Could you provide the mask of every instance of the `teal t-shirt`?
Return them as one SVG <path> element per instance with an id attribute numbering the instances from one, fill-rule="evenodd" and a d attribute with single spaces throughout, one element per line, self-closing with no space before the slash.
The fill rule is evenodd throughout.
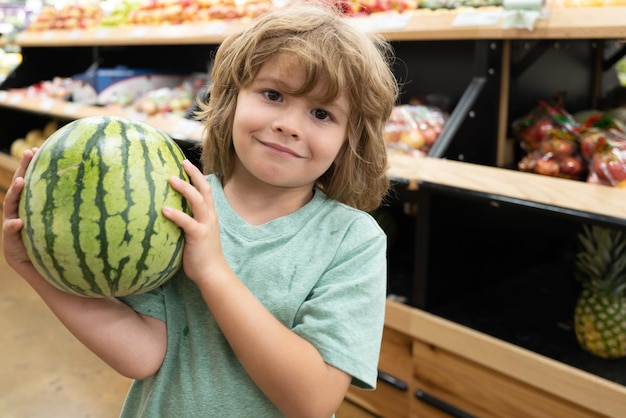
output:
<path id="1" fill-rule="evenodd" d="M 375 388 L 386 297 L 386 237 L 374 219 L 365 213 L 327 198 L 321 191 L 316 190 L 313 199 L 298 211 L 259 226 L 249 225 L 234 212 L 227 202 L 219 178 L 207 175 L 212 188 L 220 223 L 223 251 L 231 268 L 268 310 L 286 326 L 315 346 L 326 362 L 352 375 L 352 385 L 368 389 Z M 239 362 L 210 313 L 195 283 L 181 272 L 161 287 L 151 292 L 121 299 L 137 311 L 167 321 L 168 343 L 165 359 L 159 371 L 147 379 L 133 382 L 122 411 L 122 417 L 181 417 L 280 417 L 280 412 L 256 386 Z"/>

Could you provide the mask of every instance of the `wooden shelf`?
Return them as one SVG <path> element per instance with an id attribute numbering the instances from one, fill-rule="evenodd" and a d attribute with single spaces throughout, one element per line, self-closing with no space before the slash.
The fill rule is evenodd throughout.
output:
<path id="1" fill-rule="evenodd" d="M 625 409 L 626 387 L 532 352 L 501 340 L 473 330 L 424 311 L 392 301 L 387 301 L 385 326 L 403 333 L 411 337 L 440 348 L 529 385 L 607 416 L 624 416 Z"/>
<path id="2" fill-rule="evenodd" d="M 51 30 L 36 32 L 25 31 L 18 34 L 15 39 L 15 43 L 23 47 L 56 47 L 79 46 L 122 46 L 133 45 L 137 46 L 154 45 L 201 44 L 220 44 L 229 34 L 241 31 L 250 21 L 242 19 L 230 22 L 219 21 L 179 25 L 147 26 L 137 25 L 112 28 L 100 27 L 89 29 Z"/>
<path id="3" fill-rule="evenodd" d="M 93 116 L 118 116 L 139 119 L 149 123 L 167 133 L 174 138 L 182 138 L 192 140 L 201 140 L 202 129 L 201 123 L 167 114 L 151 116 L 131 111 L 122 107 L 112 106 L 102 107 L 86 105 L 47 98 L 32 98 L 21 92 L 0 91 L 0 106 L 35 113 L 71 120 Z"/>
<path id="4" fill-rule="evenodd" d="M 444 14 L 420 15 L 414 16 L 402 30 L 389 30 L 381 31 L 386 37 L 392 40 L 454 40 L 467 39 L 471 40 L 482 39 L 559 39 L 563 38 L 576 39 L 612 39 L 626 38 L 626 7 L 602 7 L 598 8 L 584 8 L 552 10 L 546 12 L 546 17 L 536 20 L 533 30 L 521 29 L 504 29 L 500 20 L 497 24 L 490 26 L 452 26 L 458 14 Z M 468 13 L 480 13 L 478 10 Z"/>
<path id="5" fill-rule="evenodd" d="M 391 154 L 390 159 L 389 177 L 407 180 L 410 188 L 417 189 L 420 182 L 428 182 L 459 189 L 524 201 L 531 201 L 556 208 L 561 208 L 613 218 L 615 223 L 626 224 L 626 189 L 622 189 L 530 173 L 463 162 L 424 157 L 420 158 L 396 154 Z"/>
<path id="6" fill-rule="evenodd" d="M 353 20 L 355 24 L 369 31 L 380 33 L 391 41 L 440 40 L 517 39 L 617 39 L 626 38 L 626 7 L 604 7 L 588 8 L 572 8 L 546 11 L 546 17 L 537 20 L 533 30 L 521 29 L 503 29 L 500 18 L 496 24 L 485 26 L 454 26 L 455 19 L 462 13 L 502 13 L 501 8 L 488 9 L 484 12 L 477 10 L 448 12 L 421 10 L 399 14 L 377 14 L 367 17 L 347 18 Z M 230 34 L 238 32 L 248 25 L 249 18 L 229 22 L 221 21 L 164 26 L 130 26 L 115 28 L 103 28 L 67 30 L 52 30 L 40 32 L 22 32 L 16 36 L 15 43 L 23 47 L 99 46 L 132 45 L 217 44 Z"/>

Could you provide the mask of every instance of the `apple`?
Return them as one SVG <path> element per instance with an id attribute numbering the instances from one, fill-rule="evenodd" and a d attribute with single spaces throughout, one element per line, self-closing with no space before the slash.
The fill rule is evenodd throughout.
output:
<path id="1" fill-rule="evenodd" d="M 582 156 L 588 161 L 592 161 L 591 160 L 600 147 L 602 143 L 606 144 L 606 141 L 603 136 L 601 132 L 590 132 L 583 135 L 580 141 L 580 147 Z"/>
<path id="2" fill-rule="evenodd" d="M 534 169 L 535 173 L 550 176 L 559 176 L 560 168 L 558 162 L 552 159 L 542 159 L 540 158 L 535 161 Z"/>
<path id="3" fill-rule="evenodd" d="M 613 153 L 612 158 L 608 158 L 606 161 L 606 170 L 609 178 L 614 185 L 622 181 L 626 180 L 626 160 L 614 154 Z"/>
<path id="4" fill-rule="evenodd" d="M 424 140 L 424 145 L 429 148 L 432 147 L 439 135 L 438 131 L 433 128 L 429 126 L 421 130 L 421 135 L 423 136 Z"/>
<path id="5" fill-rule="evenodd" d="M 583 163 L 577 158 L 570 156 L 564 156 L 559 161 L 559 169 L 562 174 L 573 177 L 577 178 L 581 175 L 583 168 Z"/>
<path id="6" fill-rule="evenodd" d="M 573 153 L 575 148 L 573 143 L 569 140 L 557 137 L 547 137 L 542 140 L 540 146 L 540 152 L 545 155 L 552 155 L 556 157 L 571 156 Z"/>

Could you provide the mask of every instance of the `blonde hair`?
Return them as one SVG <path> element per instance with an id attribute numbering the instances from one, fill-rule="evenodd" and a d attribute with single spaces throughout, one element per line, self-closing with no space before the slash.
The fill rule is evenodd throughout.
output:
<path id="1" fill-rule="evenodd" d="M 208 102 L 199 104 L 198 119 L 204 122 L 205 132 L 201 160 L 205 173 L 215 173 L 227 180 L 231 172 L 234 152 L 232 141 L 233 123 L 238 93 L 253 81 L 262 65 L 270 58 L 284 54 L 295 57 L 304 69 L 307 82 L 294 94 L 307 94 L 319 83 L 327 87 L 322 101 L 331 102 L 344 92 L 349 99 L 351 107 L 347 133 L 347 142 L 330 168 L 317 181 L 315 185 L 331 198 L 362 210 L 372 210 L 379 206 L 388 189 L 386 146 L 383 139 L 383 129 L 398 96 L 398 86 L 390 67 L 393 55 L 390 45 L 379 36 L 366 34 L 352 26 L 332 8 L 310 3 L 295 3 L 283 8 L 269 12 L 240 33 L 229 36 L 219 47 L 215 56 Z"/>

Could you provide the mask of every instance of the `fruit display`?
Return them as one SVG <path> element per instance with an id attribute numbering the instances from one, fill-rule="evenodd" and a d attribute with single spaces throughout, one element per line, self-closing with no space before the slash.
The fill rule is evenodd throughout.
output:
<path id="1" fill-rule="evenodd" d="M 423 105 L 401 105 L 395 106 L 386 125 L 384 132 L 384 137 L 388 147 L 393 152 L 398 152 L 406 154 L 421 155 L 426 155 L 441 133 L 448 116 L 445 112 L 435 106 Z"/>
<path id="2" fill-rule="evenodd" d="M 113 297 L 146 292 L 167 281 L 181 266 L 184 237 L 181 229 L 162 215 L 161 209 L 166 206 L 188 211 L 186 200 L 169 185 L 168 180 L 172 175 L 189 180 L 181 165 L 184 155 L 178 145 L 166 134 L 144 122 L 122 118 L 105 116 L 77 119 L 56 131 L 37 152 L 24 177 L 25 183 L 19 207 L 19 216 L 23 221 L 22 237 L 30 258 L 38 271 L 54 286 L 66 292 L 87 297 Z"/>
<path id="3" fill-rule="evenodd" d="M 437 9 L 453 9 L 471 7 L 477 7 L 500 6 L 502 5 L 502 0 L 419 0 L 418 4 L 420 8 Z"/>
<path id="4" fill-rule="evenodd" d="M 185 79 L 180 85 L 173 87 L 164 87 L 148 91 L 130 102 L 128 106 L 136 111 L 151 116 L 157 114 L 163 114 L 167 113 L 175 116 L 184 117 L 193 106 L 194 102 L 200 91 L 206 87 L 208 80 L 206 74 L 195 73 Z"/>
<path id="5" fill-rule="evenodd" d="M 525 116 L 514 121 L 512 126 L 514 135 L 519 142 L 523 150 L 530 153 L 539 149 L 542 141 L 552 133 L 556 132 L 563 133 L 574 136 L 578 135 L 580 131 L 579 125 L 572 115 L 564 108 L 562 96 L 559 96 L 556 103 L 552 104 L 543 100 Z"/>
<path id="6" fill-rule="evenodd" d="M 418 4 L 417 0 L 352 0 L 348 3 L 339 1 L 336 2 L 341 6 L 344 14 L 349 15 L 365 15 L 384 12 L 396 12 L 400 13 L 418 9 Z"/>
<path id="7" fill-rule="evenodd" d="M 122 0 L 116 2 L 114 6 L 106 11 L 100 22 L 101 27 L 116 27 L 127 23 L 130 14 L 141 6 L 143 0 Z"/>
<path id="8" fill-rule="evenodd" d="M 596 129 L 590 129 L 583 133 L 580 138 L 582 154 L 589 165 L 589 175 L 586 182 L 597 184 L 602 184 L 622 188 L 626 188 L 626 134 L 615 128 L 607 130 Z"/>
<path id="9" fill-rule="evenodd" d="M 22 158 L 23 152 L 34 147 L 41 147 L 47 139 L 49 137 L 58 130 L 58 124 L 55 120 L 51 120 L 42 128 L 44 129 L 35 128 L 28 131 L 24 137 L 15 139 L 11 144 L 10 151 L 10 155 L 18 160 Z"/>
<path id="10" fill-rule="evenodd" d="M 85 82 L 92 79 L 80 75 L 72 77 L 56 77 L 51 80 L 45 80 L 34 84 L 23 89 L 12 89 L 13 93 L 32 98 L 48 98 L 90 105 L 113 106 L 143 113 L 149 116 L 159 113 L 170 113 L 176 116 L 183 116 L 192 105 L 198 92 L 205 87 L 208 81 L 208 74 L 203 73 L 183 74 L 162 74 L 158 72 L 152 71 L 148 74 L 116 79 L 108 78 L 101 83 Z"/>
<path id="11" fill-rule="evenodd" d="M 166 87 L 150 91 L 144 95 L 133 101 L 132 106 L 136 111 L 150 116 L 161 113 L 168 113 L 183 117 L 187 111 L 193 104 L 195 93 L 190 89 L 180 86 L 176 88 L 168 88 Z"/>
<path id="12" fill-rule="evenodd" d="M 576 303 L 574 315 L 574 326 L 577 339 L 581 347 L 593 355 L 607 359 L 616 359 L 626 356 L 626 236 L 623 231 L 596 225 L 583 225 L 583 232 L 579 234 L 580 249 L 575 255 L 573 270 L 574 278 L 581 284 L 583 289 Z"/>
<path id="13" fill-rule="evenodd" d="M 102 9 L 99 5 L 75 3 L 58 8 L 51 6 L 44 6 L 28 25 L 27 30 L 32 31 L 83 29 L 91 28 L 99 26 L 104 13 Z"/>
<path id="14" fill-rule="evenodd" d="M 108 28 L 129 25 L 178 25 L 197 22 L 217 21 L 254 18 L 263 14 L 276 5 L 272 0 L 120 0 L 116 1 L 83 3 L 76 1 L 62 7 L 44 6 L 33 17 L 28 25 L 27 30 L 35 32 L 48 30 L 87 29 L 98 27 Z M 420 9 L 425 11 L 462 9 L 501 6 L 501 0 L 429 0 L 425 1 L 415 0 L 332 0 L 346 16 L 363 16 L 376 13 L 401 13 Z M 287 5 L 290 0 L 281 4 Z"/>
<path id="15" fill-rule="evenodd" d="M 538 148 L 525 155 L 518 164 L 518 168 L 522 171 L 531 172 L 544 175 L 580 180 L 585 180 L 587 173 L 587 168 L 580 152 L 577 136 L 571 132 L 566 132 L 553 129 L 545 135 L 538 144 Z"/>
<path id="16" fill-rule="evenodd" d="M 212 20 L 226 20 L 242 18 L 254 18 L 266 12 L 272 5 L 271 0 L 246 0 L 242 1 L 224 0 L 151 0 L 142 4 L 129 12 L 125 23 L 133 25 L 183 24 L 194 22 L 204 22 Z"/>
<path id="17" fill-rule="evenodd" d="M 563 107 L 561 97 L 555 105 L 542 101 L 525 116 L 515 121 L 512 126 L 514 135 L 524 153 L 518 164 L 518 170 L 534 173 L 583 181 L 615 187 L 626 188 L 626 135 L 622 130 L 622 123 L 613 115 L 620 115 L 619 108 L 605 112 L 594 110 L 580 112 L 574 117 Z"/>

